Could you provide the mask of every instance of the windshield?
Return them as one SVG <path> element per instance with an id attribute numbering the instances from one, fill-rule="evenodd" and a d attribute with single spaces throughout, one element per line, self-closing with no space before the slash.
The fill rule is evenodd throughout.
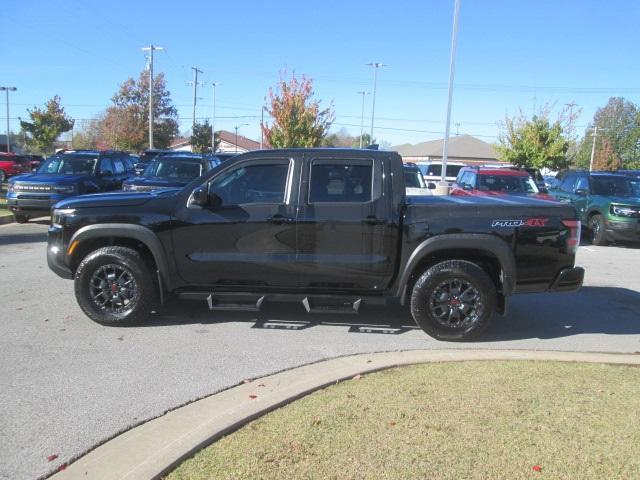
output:
<path id="1" fill-rule="evenodd" d="M 431 165 L 424 165 L 419 167 L 422 172 L 424 176 L 435 177 L 441 177 L 442 171 L 442 164 L 433 164 Z M 463 166 L 461 165 L 447 165 L 446 173 L 446 177 L 457 177 L 460 170 Z"/>
<path id="2" fill-rule="evenodd" d="M 50 158 L 42 164 L 38 170 L 38 174 L 66 174 L 70 175 L 87 174 L 93 174 L 97 160 L 96 156 L 84 155 L 78 155 L 69 154 L 65 155 L 55 156 Z"/>
<path id="3" fill-rule="evenodd" d="M 595 195 L 609 196 L 626 197 L 640 197 L 640 179 L 611 176 L 592 176 L 592 193 Z"/>
<path id="4" fill-rule="evenodd" d="M 405 185 L 408 188 L 427 188 L 424 180 L 422 174 L 419 169 L 406 169 L 404 173 Z"/>
<path id="5" fill-rule="evenodd" d="M 151 177 L 189 179 L 190 180 L 199 177 L 202 173 L 202 165 L 200 161 L 189 159 L 179 158 L 163 157 L 153 161 L 147 168 L 144 173 L 144 177 L 151 178 Z"/>
<path id="6" fill-rule="evenodd" d="M 500 175 L 478 175 L 478 190 L 483 191 L 487 191 L 511 193 L 538 193 L 539 191 L 535 183 L 532 178 L 528 176 Z"/>

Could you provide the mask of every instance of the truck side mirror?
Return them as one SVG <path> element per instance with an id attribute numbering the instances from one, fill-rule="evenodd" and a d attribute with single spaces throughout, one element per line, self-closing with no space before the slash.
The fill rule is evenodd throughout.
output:
<path id="1" fill-rule="evenodd" d="M 472 185 L 466 183 L 461 185 L 463 189 L 463 190 L 470 191 L 473 189 Z"/>
<path id="2" fill-rule="evenodd" d="M 588 192 L 587 191 L 586 189 L 580 188 L 578 189 L 576 189 L 574 193 L 577 195 L 582 196 L 586 196 Z"/>
<path id="3" fill-rule="evenodd" d="M 207 186 L 200 186 L 193 191 L 190 197 L 189 202 L 189 206 L 194 205 L 203 206 L 207 206 L 209 203 L 209 195 Z"/>
<path id="4" fill-rule="evenodd" d="M 436 188 L 436 184 L 433 182 L 427 182 L 427 188 L 431 190 L 437 189 Z"/>

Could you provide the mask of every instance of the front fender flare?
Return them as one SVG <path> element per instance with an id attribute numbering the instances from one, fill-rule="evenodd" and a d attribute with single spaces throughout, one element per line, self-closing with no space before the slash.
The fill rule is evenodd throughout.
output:
<path id="1" fill-rule="evenodd" d="M 129 224 L 105 223 L 85 226 L 76 231 L 69 242 L 71 246 L 76 240 L 81 244 L 86 240 L 104 237 L 115 237 L 128 238 L 140 241 L 149 248 L 157 267 L 163 283 L 168 286 L 170 278 L 170 272 L 166 254 L 161 242 L 157 235 L 148 228 L 140 225 Z M 66 263 L 69 264 L 70 259 L 67 253 Z"/>
<path id="2" fill-rule="evenodd" d="M 497 258 L 501 268 L 503 277 L 502 294 L 506 297 L 513 293 L 516 282 L 516 264 L 514 255 L 509 245 L 501 238 L 488 234 L 444 234 L 432 237 L 419 244 L 408 259 L 399 279 L 396 295 L 403 300 L 407 285 L 414 270 L 420 262 L 427 256 L 440 251 L 452 249 L 481 251 Z"/>

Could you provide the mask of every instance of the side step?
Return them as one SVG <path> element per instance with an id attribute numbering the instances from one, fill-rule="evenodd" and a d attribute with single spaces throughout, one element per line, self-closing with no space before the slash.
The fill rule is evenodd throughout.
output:
<path id="1" fill-rule="evenodd" d="M 210 310 L 214 311 L 259 311 L 265 298 L 265 295 L 260 295 L 245 293 L 238 293 L 230 292 L 228 293 L 216 294 L 212 293 L 208 295 L 206 299 Z"/>
<path id="2" fill-rule="evenodd" d="M 301 301 L 307 313 L 322 314 L 357 314 L 363 299 L 360 298 L 354 299 L 340 299 L 333 297 L 313 297 L 307 296 Z"/>

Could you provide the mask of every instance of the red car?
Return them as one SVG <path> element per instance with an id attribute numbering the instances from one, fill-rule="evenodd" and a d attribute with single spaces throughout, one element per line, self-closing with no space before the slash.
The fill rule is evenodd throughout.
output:
<path id="1" fill-rule="evenodd" d="M 25 172 L 24 167 L 17 156 L 13 154 L 9 153 L 0 153 L 0 183 L 5 182 L 8 177 L 21 174 Z"/>
<path id="2" fill-rule="evenodd" d="M 460 171 L 452 188 L 451 195 L 468 196 L 468 195 L 481 196 L 498 196 L 513 195 L 534 197 L 546 200 L 554 201 L 556 199 L 546 193 L 541 192 L 527 171 L 523 169 L 515 168 L 475 167 L 464 167 Z"/>

